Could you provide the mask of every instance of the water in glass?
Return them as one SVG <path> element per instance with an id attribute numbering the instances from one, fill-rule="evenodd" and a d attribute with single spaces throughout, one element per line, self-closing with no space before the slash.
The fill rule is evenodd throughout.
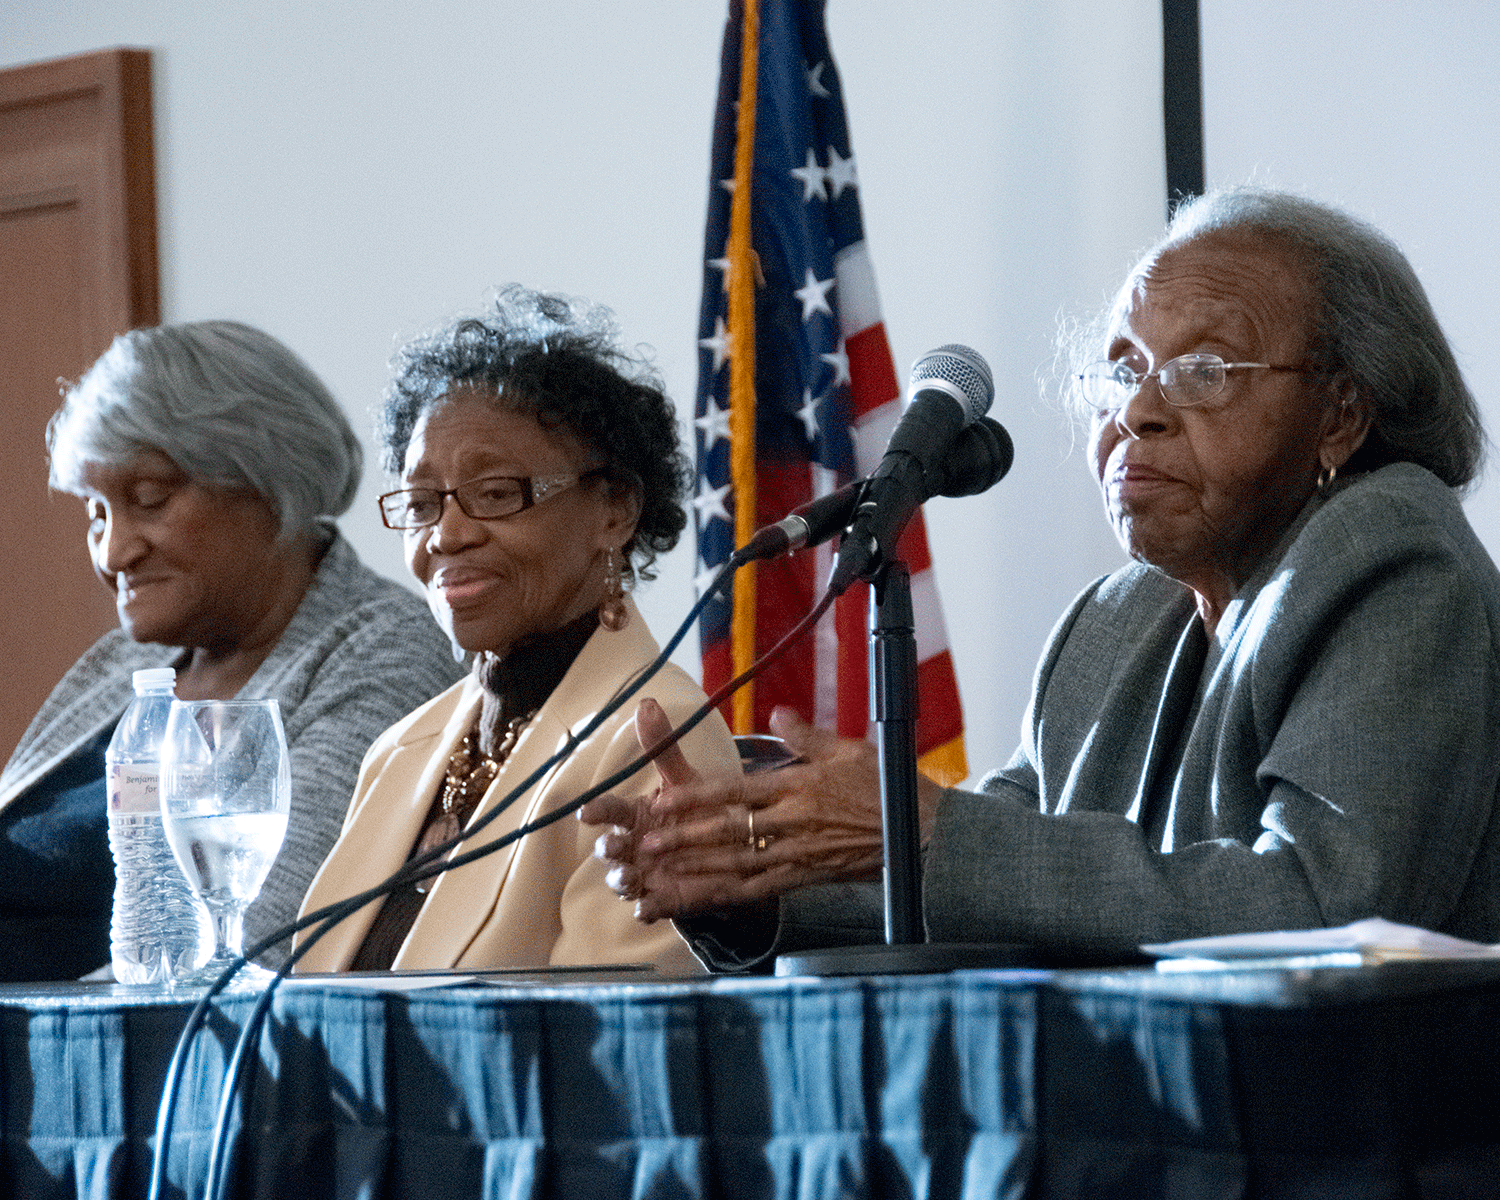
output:
<path id="1" fill-rule="evenodd" d="M 290 767 L 285 737 L 276 700 L 175 701 L 162 744 L 161 801 L 164 829 L 182 872 L 212 914 L 216 944 L 214 954 L 189 980 L 209 983 L 243 955 L 243 919 L 245 910 L 257 896 L 284 840 L 290 799 Z M 240 978 L 248 982 L 263 981 L 270 973 L 251 965 L 241 969 Z"/>

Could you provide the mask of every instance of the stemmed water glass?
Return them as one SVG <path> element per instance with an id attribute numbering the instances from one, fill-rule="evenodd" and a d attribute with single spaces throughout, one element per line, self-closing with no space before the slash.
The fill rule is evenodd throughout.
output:
<path id="1" fill-rule="evenodd" d="M 212 917 L 215 939 L 214 956 L 184 980 L 191 983 L 210 983 L 243 954 L 243 920 L 245 911 L 258 894 L 285 837 L 290 801 L 290 769 L 288 749 L 276 699 L 174 701 L 162 741 L 160 796 L 164 829 L 179 866 Z M 239 981 L 264 982 L 271 973 L 251 964 L 240 970 Z"/>

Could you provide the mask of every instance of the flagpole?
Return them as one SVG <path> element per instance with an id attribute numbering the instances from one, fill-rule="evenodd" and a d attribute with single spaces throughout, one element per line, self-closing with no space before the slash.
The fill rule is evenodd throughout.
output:
<path id="1" fill-rule="evenodd" d="M 744 546 L 753 536 L 757 526 L 755 350 L 755 276 L 751 235 L 751 212 L 759 54 L 758 0 L 743 0 L 740 88 L 728 244 L 728 327 L 731 340 L 729 390 L 730 475 L 735 501 L 735 544 Z M 733 614 L 730 633 L 731 677 L 744 673 L 756 659 L 756 570 L 753 562 L 737 572 L 733 587 Z M 733 696 L 732 728 L 738 734 L 754 733 L 754 682 L 742 686 Z"/>

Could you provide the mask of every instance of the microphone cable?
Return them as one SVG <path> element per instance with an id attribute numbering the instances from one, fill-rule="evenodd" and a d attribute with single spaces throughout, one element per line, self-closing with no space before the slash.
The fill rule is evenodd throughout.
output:
<path id="1" fill-rule="evenodd" d="M 601 726 L 659 672 L 730 576 L 746 563 L 767 555 L 753 542 L 733 553 L 653 662 L 627 683 L 576 733 L 570 732 L 563 746 L 470 828 L 408 861 L 384 881 L 356 895 L 305 915 L 262 939 L 226 968 L 192 1010 L 170 1061 L 159 1108 L 148 1200 L 160 1200 L 180 1081 L 187 1054 L 214 1000 L 248 961 L 299 932 L 318 924 L 311 936 L 296 948 L 264 987 L 239 1036 L 227 1066 L 210 1149 L 205 1200 L 216 1200 L 227 1163 L 227 1130 L 250 1045 L 257 1039 L 277 986 L 301 957 L 329 930 L 367 904 L 413 882 L 425 880 L 484 857 L 573 813 L 593 798 L 621 785 L 698 725 L 728 697 L 775 662 L 815 625 L 838 596 L 827 587 L 819 601 L 800 622 L 749 668 L 719 688 L 675 730 L 630 763 L 570 801 L 486 845 L 444 861 L 438 861 L 486 827 Z"/>
<path id="2" fill-rule="evenodd" d="M 413 881 L 430 878 L 447 868 L 441 865 L 429 870 L 434 862 L 499 817 L 516 800 L 588 738 L 664 666 L 708 604 L 743 562 L 737 555 L 728 560 L 655 659 L 617 692 L 615 696 L 577 732 L 570 731 L 564 744 L 467 831 L 410 860 L 382 882 L 358 894 L 303 916 L 262 938 L 222 971 L 191 1011 L 168 1066 L 158 1113 L 148 1200 L 161 1200 L 168 1144 L 175 1113 L 180 1077 L 192 1042 L 203 1025 L 213 1001 L 248 961 L 301 931 L 327 918 L 330 927 L 365 905 Z M 484 848 L 485 854 L 499 849 L 516 838 L 509 837 Z M 283 974 L 278 972 L 265 989 L 268 995 Z M 530 830 L 515 830 L 517 836 Z M 696 716 L 695 724 L 707 715 Z"/>
<path id="3" fill-rule="evenodd" d="M 277 986 L 312 945 L 347 916 L 395 890 L 484 857 L 577 811 L 584 803 L 624 782 L 698 725 L 721 702 L 776 661 L 817 622 L 853 579 L 865 573 L 837 559 L 821 599 L 802 620 L 754 664 L 715 692 L 684 723 L 630 764 L 569 802 L 485 846 L 443 859 L 484 829 L 597 730 L 658 673 L 732 573 L 748 562 L 795 550 L 848 530 L 853 512 L 878 512 L 869 490 L 898 450 L 905 455 L 921 449 L 921 435 L 933 421 L 944 428 L 953 414 L 940 411 L 938 419 L 917 422 L 904 440 L 896 436 L 912 422 L 903 416 L 882 461 L 882 471 L 801 507 L 782 521 L 758 531 L 746 545 L 734 551 L 655 660 L 624 685 L 577 733 L 570 730 L 561 747 L 468 829 L 404 863 L 383 882 L 359 894 L 300 917 L 255 944 L 221 973 L 192 1009 L 169 1064 L 158 1110 L 148 1200 L 160 1200 L 182 1069 L 214 1000 L 249 960 L 315 924 L 319 927 L 290 955 L 264 987 L 228 1062 L 211 1144 L 206 1197 L 215 1200 L 227 1159 L 227 1129 L 249 1045 L 257 1038 Z M 925 490 L 908 487 L 916 506 L 933 494 L 965 495 L 984 490 L 1009 471 L 1011 443 L 1003 428 L 983 415 L 994 393 L 988 366 L 975 351 L 954 344 L 931 352 L 913 368 L 913 389 L 920 378 L 929 385 L 923 391 L 940 392 L 966 407 L 961 430 L 946 438 L 963 467 L 950 466 L 940 482 L 926 481 L 928 463 L 920 456 Z M 897 532 L 904 519 L 887 521 Z"/>
<path id="4" fill-rule="evenodd" d="M 588 801 L 621 785 L 676 743 L 711 714 L 720 703 L 775 662 L 816 624 L 838 596 L 827 589 L 817 605 L 771 649 L 742 673 L 718 689 L 678 727 L 631 762 L 562 805 L 490 843 L 443 862 L 431 862 L 409 876 L 414 880 L 427 879 L 484 857 L 574 813 Z M 244 1066 L 271 1004 L 273 990 L 314 943 L 346 917 L 388 889 L 389 881 L 369 891 L 318 911 L 296 923 L 299 930 L 321 918 L 323 922 L 306 941 L 297 947 L 262 991 L 238 1039 L 226 1069 L 210 1149 L 205 1200 L 216 1200 L 220 1195 L 227 1162 L 228 1130 Z M 641 679 L 608 706 L 612 713 L 639 688 Z M 478 825 L 447 843 L 451 848 L 478 832 Z M 506 806 L 532 784 L 528 781 L 504 798 Z M 689 615 L 688 622 L 696 620 L 696 611 Z M 708 595 L 717 590 L 718 578 Z M 444 853 L 441 846 L 432 853 Z"/>

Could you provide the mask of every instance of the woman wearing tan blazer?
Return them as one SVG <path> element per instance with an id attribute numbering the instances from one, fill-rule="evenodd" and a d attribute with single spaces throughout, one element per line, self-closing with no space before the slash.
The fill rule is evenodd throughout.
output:
<path id="1" fill-rule="evenodd" d="M 303 901 L 305 914 L 375 886 L 420 852 L 445 843 L 493 809 L 654 658 L 659 648 L 623 587 L 676 541 L 687 520 L 680 500 L 688 474 L 671 406 L 654 377 L 615 349 L 612 320 L 604 309 L 510 287 L 482 318 L 465 318 L 398 351 L 381 425 L 387 467 L 404 485 L 380 499 L 386 525 L 403 532 L 406 559 L 457 654 L 475 655 L 471 675 L 385 732 L 367 754 L 342 833 Z M 605 864 L 591 853 L 597 832 L 568 816 L 490 855 L 372 902 L 317 941 L 297 964 L 300 971 L 512 967 L 650 962 L 669 974 L 701 970 L 672 928 L 642 925 L 605 884 Z M 496 839 L 578 797 L 639 755 L 630 702 L 583 741 L 459 853 Z M 740 771 L 729 729 L 715 712 L 681 742 L 690 762 L 707 775 Z M 669 665 L 642 689 L 678 724 L 705 700 L 687 674 Z M 649 765 L 627 787 L 650 790 L 658 780 Z"/>

